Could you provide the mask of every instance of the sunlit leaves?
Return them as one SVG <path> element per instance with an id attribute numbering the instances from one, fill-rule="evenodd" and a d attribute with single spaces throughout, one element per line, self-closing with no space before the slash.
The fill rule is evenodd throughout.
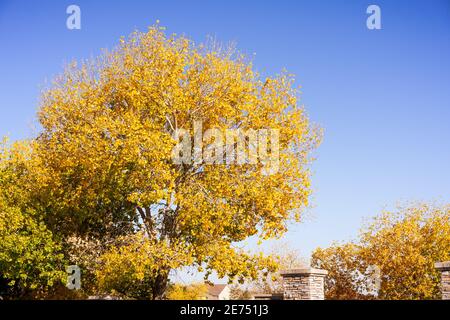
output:
<path id="1" fill-rule="evenodd" d="M 145 279 L 154 284 L 150 291 L 160 296 L 169 271 L 187 265 L 205 268 L 208 274 L 213 270 L 232 279 L 256 278 L 259 272 L 268 272 L 274 268 L 272 260 L 235 249 L 234 244 L 254 235 L 262 239 L 283 236 L 289 221 L 299 221 L 311 194 L 309 165 L 312 152 L 320 141 L 321 132 L 311 125 L 302 107 L 297 104 L 298 92 L 293 86 L 293 77 L 286 73 L 262 79 L 247 59 L 234 51 L 213 46 L 197 45 L 185 37 L 167 36 L 157 24 L 144 33 L 136 32 L 126 39 L 122 37 L 118 47 L 94 59 L 79 64 L 73 63 L 42 94 L 38 117 L 42 130 L 34 140 L 26 144 L 24 151 L 16 150 L 18 164 L 12 172 L 19 180 L 18 189 L 26 189 L 27 204 L 35 209 L 48 229 L 64 243 L 66 251 L 71 248 L 70 240 L 79 237 L 95 241 L 111 240 L 112 246 L 107 252 L 101 252 L 101 264 L 97 272 L 98 285 L 106 291 L 123 287 L 121 282 L 140 283 Z M 272 175 L 262 174 L 261 163 L 210 165 L 201 162 L 190 165 L 173 163 L 171 154 L 175 144 L 173 133 L 180 128 L 192 133 L 195 120 L 203 121 L 203 130 L 239 128 L 243 130 L 274 129 L 280 132 L 280 169 Z M 126 245 L 114 240 L 135 238 Z M 86 261 L 90 259 L 74 258 L 68 255 L 71 260 Z M 20 192 L 10 191 L 12 195 L 19 197 Z M 116 279 L 116 275 L 123 275 L 123 279 Z"/>
<path id="2" fill-rule="evenodd" d="M 450 260 L 450 205 L 438 206 L 424 203 L 420 203 L 405 207 L 401 207 L 396 211 L 386 211 L 376 217 L 366 226 L 362 229 L 359 242 L 340 245 L 334 245 L 325 249 L 317 249 L 313 255 L 313 264 L 329 271 L 326 285 L 328 298 L 370 298 L 377 297 L 383 299 L 432 299 L 439 298 L 440 294 L 439 286 L 440 282 L 439 275 L 434 266 L 436 262 Z M 376 266 L 380 271 L 380 287 L 378 293 L 374 292 L 374 282 L 373 273 L 368 271 L 370 266 Z"/>

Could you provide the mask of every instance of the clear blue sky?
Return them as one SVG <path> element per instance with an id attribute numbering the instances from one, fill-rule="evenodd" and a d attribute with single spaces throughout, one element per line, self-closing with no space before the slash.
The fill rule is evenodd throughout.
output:
<path id="1" fill-rule="evenodd" d="M 317 153 L 318 160 L 313 165 L 313 207 L 308 221 L 291 229 L 286 239 L 306 255 L 315 247 L 329 245 L 333 240 L 348 239 L 355 236 L 363 218 L 376 214 L 386 205 L 391 207 L 396 201 L 415 200 L 450 201 L 450 1 L 151 1 L 0 1 L 0 136 L 9 134 L 14 140 L 31 136 L 40 86 L 62 70 L 64 64 L 73 59 L 88 58 L 99 54 L 102 48 L 112 48 L 121 35 L 127 35 L 136 28 L 143 31 L 158 19 L 169 33 L 185 34 L 197 42 L 203 42 L 208 34 L 223 42 L 235 42 L 241 51 L 254 57 L 255 67 L 263 74 L 276 74 L 284 68 L 296 75 L 297 84 L 302 85 L 302 100 L 312 120 L 325 128 L 324 141 Z M 382 15 L 382 30 L 367 30 L 366 25 L 366 7 L 371 4 L 380 5 Z M 66 29 L 66 7 L 70 4 L 80 5 L 82 15 L 82 30 Z"/>

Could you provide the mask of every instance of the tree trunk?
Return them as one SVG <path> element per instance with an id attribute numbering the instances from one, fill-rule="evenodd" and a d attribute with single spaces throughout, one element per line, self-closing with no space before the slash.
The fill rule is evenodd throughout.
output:
<path id="1" fill-rule="evenodd" d="M 160 300 L 162 299 L 167 288 L 168 280 L 168 276 L 169 272 L 164 272 L 166 273 L 160 274 L 156 277 L 152 287 L 152 299 L 155 300 Z"/>

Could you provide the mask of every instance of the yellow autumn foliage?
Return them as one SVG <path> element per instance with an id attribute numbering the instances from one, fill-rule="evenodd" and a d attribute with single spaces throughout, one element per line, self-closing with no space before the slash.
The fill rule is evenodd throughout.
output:
<path id="1" fill-rule="evenodd" d="M 135 32 L 128 39 L 122 38 L 117 48 L 80 65 L 74 63 L 43 92 L 38 117 L 43 130 L 31 145 L 34 165 L 32 184 L 24 182 L 32 190 L 35 205 L 45 208 L 47 224 L 64 238 L 76 235 L 98 239 L 130 236 L 138 230 L 145 244 L 142 249 L 119 245 L 105 255 L 98 275 L 101 286 L 105 288 L 121 287 L 107 284 L 115 282 L 112 269 L 122 270 L 127 261 L 134 273 L 130 278 L 140 281 L 149 269 L 155 283 L 153 296 L 162 296 L 167 280 L 168 270 L 183 264 L 205 268 L 207 275 L 213 270 L 232 279 L 254 278 L 275 268 L 272 260 L 235 249 L 234 244 L 253 236 L 265 239 L 284 235 L 289 221 L 299 221 L 311 194 L 309 165 L 312 152 L 320 141 L 321 131 L 312 126 L 297 99 L 298 92 L 293 86 L 293 77 L 288 74 L 262 79 L 253 69 L 252 64 L 241 55 L 234 52 L 196 44 L 184 37 L 166 36 L 162 28 L 156 24 L 145 33 Z M 207 165 L 203 162 L 177 164 L 171 159 L 175 142 L 174 133 L 181 128 L 193 133 L 193 122 L 202 120 L 203 130 L 237 128 L 244 130 L 279 129 L 280 155 L 279 170 L 272 174 L 262 174 L 262 163 Z M 182 262 L 169 261 L 168 257 L 179 256 L 182 252 L 185 256 Z M 154 253 L 167 254 L 163 260 L 154 258 Z M 145 259 L 143 252 L 149 253 Z"/>
<path id="2" fill-rule="evenodd" d="M 433 265 L 437 262 L 450 260 L 450 208 L 449 204 L 440 206 L 424 203 L 419 203 L 401 207 L 396 211 L 385 211 L 375 218 L 361 230 L 359 241 L 341 245 L 337 244 L 325 249 L 317 249 L 313 254 L 313 264 L 329 271 L 326 284 L 326 297 L 333 299 L 376 298 L 381 299 L 440 299 L 440 275 Z M 376 287 L 377 280 L 374 273 L 376 267 L 379 271 L 379 288 Z"/>
<path id="3" fill-rule="evenodd" d="M 208 290 L 208 285 L 203 283 L 195 283 L 188 285 L 174 284 L 170 285 L 167 291 L 166 298 L 170 300 L 205 300 L 207 296 Z"/>

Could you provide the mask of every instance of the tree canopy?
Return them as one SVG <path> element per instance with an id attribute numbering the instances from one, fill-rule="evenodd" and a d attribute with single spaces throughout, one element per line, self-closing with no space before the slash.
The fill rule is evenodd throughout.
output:
<path id="1" fill-rule="evenodd" d="M 66 262 L 83 261 L 85 272 L 104 290 L 120 290 L 123 279 L 113 278 L 123 267 L 122 262 L 133 265 L 126 275 L 135 286 L 144 279 L 151 285 L 143 295 L 152 298 L 160 298 L 167 286 L 168 276 L 173 268 L 189 265 L 206 271 L 206 278 L 214 269 L 220 277 L 227 276 L 231 279 L 255 278 L 260 274 L 274 269 L 274 262 L 261 254 L 249 254 L 235 244 L 252 236 L 264 239 L 281 236 L 287 229 L 288 221 L 300 221 L 311 192 L 309 164 L 312 152 L 320 141 L 320 131 L 311 124 L 297 100 L 298 91 L 293 86 L 293 76 L 286 74 L 262 79 L 245 57 L 230 50 L 214 46 L 197 45 L 185 37 L 167 36 L 157 24 L 144 33 L 135 32 L 128 38 L 122 38 L 118 47 L 96 58 L 79 64 L 73 63 L 42 94 L 38 117 L 42 129 L 36 138 L 24 143 L 23 150 L 17 150 L 14 163 L 2 157 L 2 167 L 11 165 L 12 179 L 0 181 L 2 190 L 17 188 L 17 192 L 4 195 L 20 204 L 20 210 L 10 211 L 19 218 L 20 214 L 36 215 L 36 223 L 21 226 L 44 233 L 36 237 L 60 249 Z M 276 171 L 267 173 L 265 159 L 256 162 L 208 164 L 192 155 L 192 161 L 185 163 L 173 162 L 173 150 L 177 143 L 176 134 L 180 128 L 193 135 L 194 123 L 201 121 L 203 130 L 213 129 L 223 133 L 226 129 L 253 130 L 275 129 L 279 134 L 279 166 Z M 79 251 L 86 258 L 74 257 L 74 244 L 81 242 L 94 244 L 100 242 L 95 255 L 86 259 L 87 252 Z M 203 136 L 204 153 L 214 141 Z M 9 274 L 0 266 L 0 273 L 9 278 Z"/>

